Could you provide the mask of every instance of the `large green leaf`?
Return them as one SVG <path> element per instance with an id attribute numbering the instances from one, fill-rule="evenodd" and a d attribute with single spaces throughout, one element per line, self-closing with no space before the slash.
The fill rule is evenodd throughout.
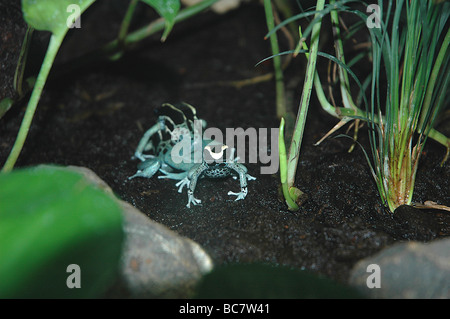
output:
<path id="1" fill-rule="evenodd" d="M 180 0 L 140 0 L 143 2 L 153 7 L 158 13 L 161 16 L 165 19 L 165 30 L 162 36 L 163 42 L 167 37 L 171 30 L 175 22 L 175 18 L 180 8 Z"/>
<path id="2" fill-rule="evenodd" d="M 73 18 L 77 18 L 74 15 L 80 16 L 95 0 L 22 0 L 22 9 L 25 21 L 31 26 L 38 30 L 45 31 L 50 31 L 55 34 L 64 32 L 69 28 Z"/>
<path id="3" fill-rule="evenodd" d="M 93 186 L 79 174 L 63 168 L 44 166 L 28 169 L 20 169 L 0 176 L 0 298 L 66 298 L 81 297 L 86 298 L 99 296 L 116 278 L 123 236 L 121 211 L 115 200 L 101 190 Z M 72 264 L 79 265 L 81 272 L 81 288 L 68 288 L 66 281 L 73 272 L 68 272 L 67 267 Z"/>

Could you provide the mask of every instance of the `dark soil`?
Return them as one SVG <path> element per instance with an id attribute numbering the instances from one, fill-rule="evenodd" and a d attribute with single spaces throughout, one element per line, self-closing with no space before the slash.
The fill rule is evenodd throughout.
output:
<path id="1" fill-rule="evenodd" d="M 296 179 L 297 186 L 309 195 L 309 200 L 296 212 L 290 212 L 279 198 L 279 175 L 260 175 L 260 164 L 248 164 L 249 173 L 258 179 L 249 183 L 249 193 L 245 200 L 235 202 L 227 194 L 228 190 L 239 191 L 238 181 L 230 178 L 219 180 L 202 179 L 195 190 L 204 205 L 188 208 L 186 191 L 179 195 L 174 181 L 155 178 L 127 180 L 136 170 L 137 161 L 130 159 L 144 131 L 156 122 L 154 110 L 163 103 L 185 101 L 197 107 L 198 116 L 225 132 L 225 128 L 271 128 L 280 125 L 275 115 L 275 86 L 273 80 L 236 89 L 216 82 L 251 78 L 271 71 L 271 61 L 255 68 L 257 62 L 270 55 L 269 43 L 263 39 L 266 29 L 263 8 L 252 3 L 222 16 L 207 12 L 177 25 L 165 43 L 160 43 L 158 35 L 145 40 L 117 61 L 91 64 L 63 76 L 55 76 L 61 70 L 61 64 L 114 38 L 124 11 L 99 1 L 82 18 L 82 28 L 71 30 L 59 53 L 52 77 L 45 88 L 17 168 L 46 163 L 83 166 L 90 168 L 109 184 L 118 196 L 134 205 L 152 219 L 201 244 L 217 264 L 240 262 L 260 262 L 290 266 L 319 273 L 341 282 L 346 282 L 351 268 L 357 261 L 399 241 L 413 240 L 426 241 L 450 235 L 450 213 L 402 207 L 391 215 L 382 205 L 363 153 L 360 149 L 347 153 L 352 141 L 344 138 L 330 139 L 316 147 L 314 143 L 336 124 L 337 120 L 323 112 L 313 94 Z M 429 139 L 420 162 L 414 196 L 415 203 L 431 200 L 449 206 L 449 166 L 439 167 L 446 149 Z M 20 20 L 20 5 L 0 0 L 1 55 L 1 98 L 12 95 L 12 79 L 25 28 L 24 22 Z M 25 100 L 15 106 L 0 122 L 0 162 L 4 163 L 15 139 L 26 105 Z M 293 98 L 292 105 L 297 107 L 301 90 L 304 61 L 298 58 L 285 73 Z M 145 23 L 155 17 L 153 11 L 143 6 L 136 23 Z M 36 38 L 35 47 L 45 47 L 49 34 L 40 32 Z M 363 128 L 360 133 L 360 141 L 367 148 L 367 133 Z M 444 124 L 439 127 L 446 135 L 450 134 L 449 127 Z M 327 67 L 323 60 L 318 67 Z"/>

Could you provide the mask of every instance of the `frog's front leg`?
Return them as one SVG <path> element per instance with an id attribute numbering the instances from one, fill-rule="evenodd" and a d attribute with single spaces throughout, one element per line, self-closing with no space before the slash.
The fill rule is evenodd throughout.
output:
<path id="1" fill-rule="evenodd" d="M 247 173 L 247 168 L 242 164 L 234 162 L 227 162 L 227 167 L 228 167 L 238 173 L 240 182 L 241 192 L 237 193 L 230 191 L 229 190 L 228 195 L 232 195 L 237 196 L 235 200 L 235 201 L 244 199 L 246 196 L 248 192 L 247 187 L 247 181 L 250 180 L 255 180 L 256 178 L 248 174 Z"/>
<path id="2" fill-rule="evenodd" d="M 136 177 L 140 177 L 151 178 L 161 167 L 161 161 L 157 158 L 153 158 L 144 161 L 138 164 L 138 171 L 134 175 L 129 177 L 128 179 L 130 180 Z"/>
<path id="3" fill-rule="evenodd" d="M 187 179 L 188 191 L 188 202 L 186 206 L 190 209 L 190 204 L 196 205 L 201 204 L 201 200 L 194 197 L 194 192 L 196 187 L 197 181 L 203 172 L 208 169 L 208 165 L 204 160 L 201 164 L 197 164 L 195 165 L 190 169 L 186 178 Z"/>

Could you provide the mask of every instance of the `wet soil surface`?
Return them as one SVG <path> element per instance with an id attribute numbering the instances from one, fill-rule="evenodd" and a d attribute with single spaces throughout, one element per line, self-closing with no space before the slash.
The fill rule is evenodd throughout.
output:
<path id="1" fill-rule="evenodd" d="M 275 86 L 272 80 L 237 89 L 217 82 L 251 78 L 271 71 L 271 61 L 255 68 L 257 62 L 270 55 L 269 43 L 263 40 L 266 30 L 263 9 L 259 5 L 250 4 L 220 17 L 210 11 L 177 25 L 165 43 L 160 43 L 158 36 L 148 38 L 117 61 L 91 64 L 63 76 L 52 77 L 45 88 L 23 151 L 16 166 L 23 167 L 44 163 L 85 166 L 93 170 L 110 185 L 118 196 L 134 205 L 150 218 L 201 244 L 217 264 L 241 262 L 261 262 L 311 270 L 341 282 L 346 282 L 351 268 L 357 261 L 399 241 L 413 240 L 426 241 L 450 235 L 450 213 L 401 207 L 395 214 L 388 213 L 383 207 L 363 153 L 360 149 L 347 153 L 352 141 L 344 138 L 329 139 L 320 146 L 312 145 L 338 122 L 322 111 L 314 95 L 308 116 L 295 185 L 308 194 L 309 200 L 296 212 L 290 212 L 279 198 L 279 176 L 260 174 L 261 164 L 248 164 L 249 173 L 258 179 L 249 182 L 246 200 L 235 201 L 227 195 L 228 190 L 239 191 L 238 182 L 231 178 L 217 180 L 203 179 L 197 184 L 196 195 L 204 205 L 187 208 L 187 193 L 179 194 L 174 181 L 155 178 L 127 180 L 136 172 L 137 161 L 131 158 L 142 135 L 156 120 L 154 110 L 162 104 L 184 101 L 196 106 L 199 117 L 205 119 L 210 127 L 216 127 L 226 132 L 225 128 L 278 128 L 275 112 Z M 114 38 L 124 11 L 112 6 L 96 4 L 82 17 L 82 28 L 71 30 L 58 55 L 54 73 L 60 70 L 59 65 Z M 449 206 L 449 166 L 438 166 L 445 153 L 445 148 L 430 140 L 425 148 L 418 172 L 414 196 L 415 203 L 431 200 Z M 11 95 L 12 78 L 25 26 L 14 13 L 6 15 L 4 8 L 14 11 L 14 6 L 2 1 L 1 8 L 3 47 L 9 54 L 2 53 L 2 95 Z M 14 141 L 27 104 L 22 101 L 0 119 L 0 161 L 4 163 Z M 285 75 L 293 97 L 292 105 L 297 106 L 302 83 L 303 63 L 300 59 L 291 64 Z M 138 24 L 151 20 L 155 13 L 143 7 L 137 19 Z M 48 34 L 41 32 L 34 44 L 45 48 Z M 367 132 L 363 127 L 360 133 L 360 142 L 368 149 Z M 447 136 L 450 132 L 444 123 L 440 128 Z"/>

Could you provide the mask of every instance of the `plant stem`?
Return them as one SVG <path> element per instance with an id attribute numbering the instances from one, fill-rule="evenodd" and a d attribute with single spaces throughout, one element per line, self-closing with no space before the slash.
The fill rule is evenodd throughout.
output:
<path id="1" fill-rule="evenodd" d="M 138 3 L 138 0 L 131 0 L 129 6 L 127 10 L 124 18 L 121 25 L 118 36 L 119 43 L 123 42 L 128 32 L 132 17 L 136 7 Z"/>
<path id="2" fill-rule="evenodd" d="M 284 138 L 284 128 L 285 122 L 282 116 L 279 129 L 279 149 L 280 177 L 282 188 L 283 195 L 289 210 L 293 210 L 294 211 L 299 209 L 299 207 L 296 203 L 291 196 L 289 192 L 289 186 L 287 183 L 287 165 L 286 150 Z"/>
<path id="3" fill-rule="evenodd" d="M 34 30 L 34 27 L 28 26 L 22 46 L 14 77 L 14 88 L 20 97 L 24 96 L 23 83 L 23 77 L 27 59 L 31 41 Z"/>
<path id="4" fill-rule="evenodd" d="M 330 15 L 335 43 L 336 58 L 345 64 L 344 52 L 340 29 L 339 25 L 338 14 L 336 10 L 331 10 Z M 354 103 L 352 102 L 352 98 L 349 89 L 349 82 L 348 75 L 344 68 L 338 67 L 342 99 L 344 106 L 350 108 L 350 107 L 354 108 Z M 331 6 L 336 1 L 330 1 Z"/>
<path id="5" fill-rule="evenodd" d="M 295 178 L 300 150 L 309 104 L 314 78 L 318 49 L 320 29 L 321 29 L 321 19 L 313 27 L 311 37 L 311 43 L 309 56 L 307 65 L 306 76 L 296 121 L 294 134 L 291 141 L 288 159 L 287 183 L 290 187 L 294 185 Z M 316 11 L 321 11 L 324 7 L 324 0 L 317 0 Z M 315 17 L 317 17 L 321 14 L 317 13 Z"/>
<path id="6" fill-rule="evenodd" d="M 56 55 L 67 31 L 67 29 L 57 34 L 52 34 L 48 48 L 43 62 L 32 93 L 23 119 L 15 142 L 6 162 L 2 168 L 2 172 L 8 172 L 12 170 L 16 162 L 25 142 L 34 114 L 47 78 L 54 61 Z"/>
<path id="7" fill-rule="evenodd" d="M 159 31 L 163 30 L 165 26 L 165 22 L 163 18 L 159 18 L 153 22 L 148 25 L 129 34 L 126 38 L 126 44 L 137 42 Z M 180 11 L 175 18 L 173 22 L 177 23 L 187 19 L 195 15 L 208 8 L 219 0 L 205 0 L 197 4 L 186 8 Z"/>
<path id="8" fill-rule="evenodd" d="M 125 39 L 128 32 L 132 17 L 138 3 L 138 0 L 131 0 L 128 7 L 123 20 L 117 37 L 118 43 L 117 45 L 120 51 L 109 58 L 113 60 L 119 59 L 122 56 L 124 47 L 125 47 Z"/>
<path id="9" fill-rule="evenodd" d="M 127 10 L 120 26 L 119 33 L 117 37 L 117 46 L 118 52 L 117 52 L 110 56 L 110 60 L 117 60 L 121 58 L 123 54 L 124 48 L 125 50 L 125 38 L 126 38 L 133 14 L 135 10 L 139 0 L 131 0 Z"/>
<path id="10" fill-rule="evenodd" d="M 276 88 L 276 110 L 277 118 L 282 118 L 280 117 L 286 116 L 287 111 L 283 75 L 281 64 L 281 58 L 278 54 L 280 53 L 278 43 L 277 36 L 275 32 L 270 35 L 270 40 L 273 58 L 275 76 Z M 274 22 L 273 11 L 271 0 L 264 0 L 264 4 L 265 12 L 267 27 L 269 32 L 275 27 Z"/>

